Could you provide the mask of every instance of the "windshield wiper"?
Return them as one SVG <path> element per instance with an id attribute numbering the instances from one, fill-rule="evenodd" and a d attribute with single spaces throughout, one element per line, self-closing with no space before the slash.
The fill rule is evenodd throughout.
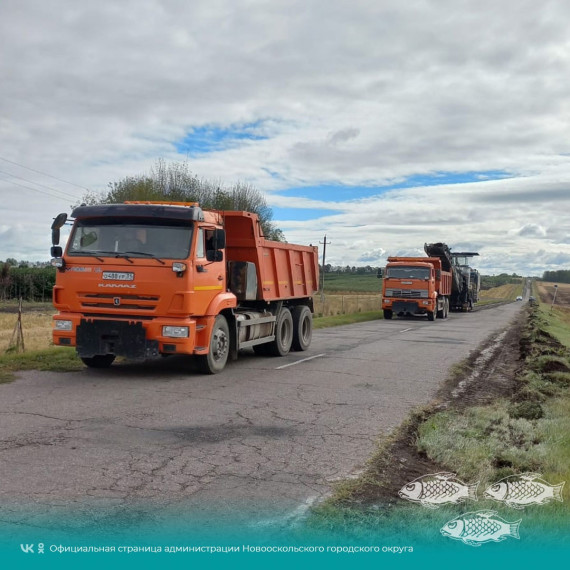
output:
<path id="1" fill-rule="evenodd" d="M 88 252 L 96 257 L 97 257 L 96 253 L 97 254 L 111 255 L 116 258 L 122 258 L 126 259 L 130 264 L 134 263 L 130 258 L 129 256 L 124 253 L 120 252 L 112 251 L 98 250 L 93 252 Z"/>
<path id="2" fill-rule="evenodd" d="M 152 253 L 137 251 L 128 251 L 124 253 L 136 255 L 142 255 L 150 257 L 154 259 L 160 263 L 164 265 L 166 264 L 165 262 L 153 254 Z"/>

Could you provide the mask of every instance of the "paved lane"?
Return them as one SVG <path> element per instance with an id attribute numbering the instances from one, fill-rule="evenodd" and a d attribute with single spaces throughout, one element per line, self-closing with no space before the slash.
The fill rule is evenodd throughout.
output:
<path id="1" fill-rule="evenodd" d="M 522 306 L 520 302 L 466 314 L 453 314 L 445 321 L 406 319 L 383 320 L 316 331 L 311 350 L 281 358 L 264 358 L 247 353 L 217 376 L 203 376 L 190 370 L 188 360 L 175 357 L 141 365 L 117 365 L 106 371 L 88 370 L 66 374 L 27 372 L 14 383 L 0 386 L 0 513 L 5 525 L 44 525 L 56 510 L 69 507 L 93 520 L 107 520 L 114 512 L 123 514 L 136 505 L 141 519 L 160 519 L 161 514 L 178 510 L 198 516 L 234 516 L 238 510 L 259 511 L 259 517 L 288 517 L 328 492 L 332 481 L 358 473 L 374 449 L 377 436 L 397 426 L 414 407 L 428 403 L 451 366 L 469 355 L 484 339 L 508 326 Z"/>

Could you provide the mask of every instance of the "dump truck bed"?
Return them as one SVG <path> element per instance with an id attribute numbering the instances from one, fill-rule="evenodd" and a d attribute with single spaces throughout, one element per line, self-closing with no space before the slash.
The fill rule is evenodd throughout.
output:
<path id="1" fill-rule="evenodd" d="M 257 215 L 248 212 L 224 211 L 222 215 L 226 232 L 226 252 L 228 261 L 240 261 L 254 263 L 257 271 L 257 300 L 274 301 L 312 296 L 318 289 L 319 269 L 317 247 L 297 245 L 268 240 L 263 237 Z"/>

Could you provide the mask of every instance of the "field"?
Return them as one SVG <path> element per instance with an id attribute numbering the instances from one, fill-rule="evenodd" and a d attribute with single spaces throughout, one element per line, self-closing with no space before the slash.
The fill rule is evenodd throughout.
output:
<path id="1" fill-rule="evenodd" d="M 565 284 L 563 283 L 557 284 L 546 282 L 536 282 L 535 285 L 538 295 L 540 298 L 541 302 L 548 304 L 552 304 L 555 292 L 556 292 L 555 306 L 563 306 L 570 307 L 570 284 Z"/>
<path id="2" fill-rule="evenodd" d="M 535 282 L 534 286 L 536 294 L 545 308 L 555 317 L 547 330 L 562 341 L 566 346 L 570 347 L 570 284 L 558 284 L 555 302 L 553 306 L 554 292 L 555 290 L 554 283 L 540 282 Z"/>
<path id="3" fill-rule="evenodd" d="M 360 293 L 380 293 L 382 288 L 382 280 L 377 278 L 377 274 L 342 274 L 326 273 L 324 289 L 325 293 L 339 293 L 343 292 Z"/>
<path id="4" fill-rule="evenodd" d="M 484 304 L 494 302 L 515 300 L 517 296 L 522 295 L 522 284 L 506 284 L 486 290 L 480 290 L 480 302 Z"/>
<path id="5" fill-rule="evenodd" d="M 52 323 L 52 317 L 55 312 L 51 304 L 47 303 L 43 305 L 36 303 L 32 306 L 26 303 L 23 304 L 22 324 L 25 346 L 26 350 L 40 350 L 48 348 L 52 345 L 51 335 Z M 16 326 L 18 318 L 17 312 L 13 311 L 5 312 L 7 308 L 13 308 L 4 306 L 0 312 L 0 355 L 9 349 L 15 326 Z"/>

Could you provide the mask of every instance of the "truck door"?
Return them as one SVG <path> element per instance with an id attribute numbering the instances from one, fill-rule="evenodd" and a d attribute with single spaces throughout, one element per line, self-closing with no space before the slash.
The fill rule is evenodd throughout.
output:
<path id="1" fill-rule="evenodd" d="M 225 259 L 221 261 L 207 261 L 207 251 L 213 247 L 213 236 L 215 228 L 203 227 L 199 227 L 197 232 L 195 254 L 194 293 L 194 314 L 205 315 L 208 307 L 213 299 L 220 293 L 226 291 L 226 264 Z"/>

